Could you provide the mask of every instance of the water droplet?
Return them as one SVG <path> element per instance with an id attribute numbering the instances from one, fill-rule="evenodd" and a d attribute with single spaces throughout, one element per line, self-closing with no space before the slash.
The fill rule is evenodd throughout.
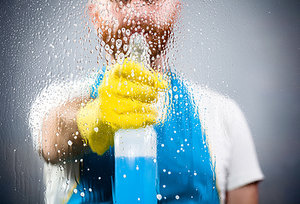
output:
<path id="1" fill-rule="evenodd" d="M 121 39 L 117 39 L 116 42 L 116 48 L 119 49 L 120 49 L 120 48 L 122 45 L 122 40 Z"/>
<path id="2" fill-rule="evenodd" d="M 68 144 L 70 147 L 73 143 L 71 140 L 68 140 Z"/>

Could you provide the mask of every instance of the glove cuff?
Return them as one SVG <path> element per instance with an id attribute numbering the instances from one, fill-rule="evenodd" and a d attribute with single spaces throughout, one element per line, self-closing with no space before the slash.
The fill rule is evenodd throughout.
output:
<path id="1" fill-rule="evenodd" d="M 95 152 L 100 155 L 104 154 L 109 148 L 111 146 L 113 146 L 114 136 L 115 130 L 114 132 L 113 128 L 106 124 L 101 120 L 99 108 L 100 106 L 100 101 L 99 99 L 95 99 L 88 102 L 85 106 L 81 107 L 77 115 L 77 123 L 78 129 L 82 137 L 85 141 L 90 147 L 93 152 Z"/>

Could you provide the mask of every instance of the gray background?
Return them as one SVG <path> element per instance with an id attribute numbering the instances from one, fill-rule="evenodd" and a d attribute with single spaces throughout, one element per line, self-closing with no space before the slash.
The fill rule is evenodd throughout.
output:
<path id="1" fill-rule="evenodd" d="M 170 58 L 170 63 L 175 64 L 177 69 L 185 73 L 186 77 L 231 97 L 236 100 L 245 113 L 252 131 L 259 158 L 265 177 L 264 182 L 260 184 L 260 203 L 300 203 L 300 197 L 298 192 L 300 165 L 300 142 L 299 138 L 300 114 L 299 100 L 300 82 L 299 56 L 300 46 L 299 32 L 300 2 L 295 0 L 209 1 L 192 1 L 185 1 L 180 25 L 175 34 L 177 42 L 172 52 L 177 56 Z M 0 70 L 1 105 L 0 114 L 0 181 L 1 203 L 43 203 L 42 163 L 37 154 L 33 152 L 31 139 L 27 121 L 30 105 L 40 90 L 54 80 L 72 80 L 87 74 L 91 69 L 99 67 L 95 48 L 97 41 L 93 31 L 89 35 L 85 25 L 88 19 L 84 16 L 85 2 L 69 1 L 65 2 L 59 1 L 2 0 L 0 4 Z"/>

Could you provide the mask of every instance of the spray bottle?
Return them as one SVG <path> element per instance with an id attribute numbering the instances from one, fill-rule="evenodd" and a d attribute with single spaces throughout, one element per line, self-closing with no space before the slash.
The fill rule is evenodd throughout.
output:
<path id="1" fill-rule="evenodd" d="M 143 203 L 148 204 L 157 203 L 156 195 L 157 195 L 156 187 L 157 179 L 157 165 L 156 161 L 157 153 L 157 149 L 156 145 L 157 141 L 157 136 L 153 126 L 148 126 L 145 128 L 120 130 L 116 133 L 114 138 L 115 158 L 115 194 L 114 199 L 116 204 L 126 204 Z M 144 37 L 140 34 L 136 34 L 131 37 L 128 53 L 129 59 L 144 64 L 146 68 L 150 63 L 149 47 Z"/>

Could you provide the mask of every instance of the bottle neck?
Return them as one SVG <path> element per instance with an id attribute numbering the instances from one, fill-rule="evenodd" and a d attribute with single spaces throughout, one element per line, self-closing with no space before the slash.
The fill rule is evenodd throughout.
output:
<path id="1" fill-rule="evenodd" d="M 149 48 L 149 46 L 144 36 L 141 35 L 137 33 L 132 36 L 131 35 L 130 41 L 128 53 L 129 58 L 135 61 L 143 64 L 146 66 L 150 65 L 150 58 L 151 52 Z"/>

